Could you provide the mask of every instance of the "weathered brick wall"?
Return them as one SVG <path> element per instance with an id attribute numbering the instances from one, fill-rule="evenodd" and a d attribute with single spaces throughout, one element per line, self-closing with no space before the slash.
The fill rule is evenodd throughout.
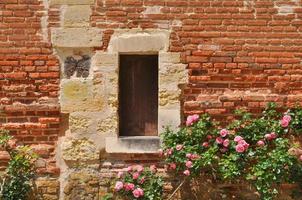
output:
<path id="1" fill-rule="evenodd" d="M 73 188 L 84 188 L 78 181 L 88 176 L 87 182 L 90 186 L 79 196 L 85 196 L 85 192 L 102 185 L 102 180 L 96 184 L 97 178 L 111 176 L 116 169 L 125 165 L 129 162 L 109 167 L 94 163 L 99 156 L 105 159 L 101 153 L 97 152 L 94 142 L 84 137 L 82 133 L 73 133 L 85 128 L 85 134 L 92 133 L 88 126 L 93 115 L 81 112 L 86 110 L 103 112 L 98 103 L 104 101 L 99 89 L 109 75 L 99 71 L 93 73 L 93 78 L 86 82 L 82 79 L 76 80 L 70 87 L 69 95 L 76 99 L 83 94 L 74 92 L 73 89 L 86 88 L 99 92 L 94 100 L 78 106 L 64 107 L 65 111 L 71 109 L 69 121 L 74 127 L 68 127 L 68 118 L 60 121 L 60 112 L 63 106 L 59 107 L 60 84 L 65 77 L 60 76 L 64 59 L 75 52 L 81 56 L 86 53 L 90 56 L 108 51 L 111 37 L 117 30 L 138 29 L 166 30 L 170 32 L 169 52 L 180 53 L 182 64 L 188 64 L 189 81 L 182 89 L 182 112 L 186 114 L 209 112 L 219 119 L 228 118 L 236 107 L 245 106 L 257 114 L 267 102 L 274 101 L 281 105 L 291 106 L 302 101 L 302 36 L 301 32 L 302 18 L 302 0 L 94 0 L 0 0 L 0 108 L 2 112 L 0 119 L 1 127 L 7 128 L 20 142 L 32 145 L 40 154 L 39 170 L 40 174 L 58 174 L 60 168 L 67 173 L 61 176 L 61 180 L 67 180 L 61 186 L 61 194 L 65 194 L 66 198 L 74 198 L 77 193 Z M 59 138 L 60 125 L 70 129 L 70 134 L 80 140 L 65 138 L 68 145 L 61 144 L 69 150 L 62 154 L 57 146 Z M 59 33 L 53 39 L 51 34 L 54 28 L 67 35 L 82 34 L 82 26 L 87 30 L 86 38 L 82 37 L 80 41 L 71 40 L 65 41 Z M 96 62 L 110 65 L 115 62 L 101 55 Z M 110 122 L 104 120 L 99 130 L 109 130 L 117 124 L 102 127 Z M 93 161 L 93 169 L 82 170 L 89 161 Z M 7 155 L 0 151 L 0 160 L 7 159 Z M 50 194 L 57 194 L 58 190 L 50 189 Z M 69 159 L 69 166 L 61 159 L 65 156 L 65 161 Z M 47 191 L 46 181 L 41 190 Z M 93 108 L 81 107 L 93 104 Z M 97 116 L 94 120 L 102 119 L 95 113 Z M 110 73 L 111 82 L 115 82 Z M 56 164 L 55 156 L 60 161 Z M 68 83 L 74 81 L 64 79 Z M 80 114 L 76 108 L 82 109 Z M 63 44 L 56 44 L 60 40 Z M 85 41 L 92 42 L 86 45 Z M 92 199 L 99 195 L 93 195 Z"/>
<path id="2" fill-rule="evenodd" d="M 104 37 L 104 49 L 108 43 L 110 34 L 116 29 L 135 28 L 150 28 L 171 30 L 170 51 L 182 52 L 182 58 L 184 62 L 189 64 L 190 78 L 188 85 L 184 90 L 184 108 L 186 114 L 206 111 L 224 118 L 228 114 L 237 106 L 246 106 L 256 112 L 268 102 L 274 101 L 280 104 L 291 105 L 297 102 L 301 102 L 302 70 L 301 60 L 302 54 L 301 26 L 302 10 L 300 0 L 264 0 L 222 0 L 218 1 L 212 0 L 201 1 L 197 0 L 167 0 L 163 1 L 155 0 L 98 0 L 94 9 L 91 24 L 104 30 L 108 37 Z"/>
<path id="3" fill-rule="evenodd" d="M 57 99 L 58 95 L 59 73 L 59 66 L 57 58 L 53 55 L 46 22 L 47 16 L 47 11 L 44 6 L 42 1 L 34 0 L 0 0 L 0 108 L 1 112 L 0 117 L 0 127 L 9 129 L 19 142 L 32 145 L 43 158 L 39 165 L 39 171 L 44 174 L 56 174 L 59 170 L 55 167 L 54 152 L 54 145 L 58 138 L 59 128 L 59 107 Z M 6 158 L 6 154 L 0 152 L 0 155 Z"/>

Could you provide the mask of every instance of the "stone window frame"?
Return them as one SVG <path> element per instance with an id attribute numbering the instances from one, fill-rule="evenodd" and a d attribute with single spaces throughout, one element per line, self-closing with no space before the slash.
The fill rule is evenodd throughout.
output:
<path id="1" fill-rule="evenodd" d="M 157 153 L 160 142 L 159 136 L 139 136 L 119 137 L 118 117 L 118 84 L 119 54 L 136 55 L 150 55 L 154 54 L 158 55 L 159 79 L 159 86 L 158 125 L 158 131 L 159 135 L 163 131 L 165 126 L 169 126 L 173 129 L 178 127 L 181 122 L 181 104 L 180 100 L 181 90 L 180 86 L 187 83 L 188 72 L 187 74 L 187 64 L 180 63 L 180 52 L 169 52 L 169 44 L 170 32 L 165 30 L 130 30 L 117 30 L 112 36 L 108 48 L 106 52 L 102 51 L 96 52 L 93 64 L 94 70 L 94 74 L 101 74 L 108 79 L 105 83 L 105 88 L 109 108 L 113 116 L 110 117 L 110 123 L 113 124 L 111 131 L 110 136 L 105 138 L 105 148 L 107 153 Z"/>

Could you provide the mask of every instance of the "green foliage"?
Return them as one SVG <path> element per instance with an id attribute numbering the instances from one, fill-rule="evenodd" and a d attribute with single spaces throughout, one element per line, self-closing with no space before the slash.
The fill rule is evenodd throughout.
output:
<path id="1" fill-rule="evenodd" d="M 10 160 L 7 168 L 5 172 L 1 177 L 1 184 L 0 199 L 7 200 L 23 200 L 27 198 L 30 191 L 31 191 L 32 181 L 35 175 L 34 162 L 38 156 L 27 146 L 15 146 L 14 142 L 11 136 L 9 136 L 8 131 L 2 130 L 0 132 L 0 146 L 8 152 L 10 156 Z"/>
<path id="2" fill-rule="evenodd" d="M 223 130 L 219 124 L 214 124 L 208 115 L 203 115 L 192 123 L 192 116 L 189 116 L 185 127 L 176 132 L 167 129 L 162 135 L 163 141 L 163 150 L 168 167 L 173 171 L 190 177 L 197 176 L 206 168 L 211 169 L 211 173 L 223 180 L 233 181 L 244 180 L 252 184 L 259 193 L 262 200 L 270 200 L 276 197 L 278 193 L 279 185 L 283 183 L 299 183 L 302 187 L 302 160 L 297 158 L 298 155 L 291 155 L 289 150 L 298 146 L 293 143 L 293 135 L 299 135 L 302 130 L 302 110 L 299 106 L 284 113 L 280 113 L 276 105 L 271 102 L 260 116 L 254 116 L 244 110 L 238 110 L 234 113 L 238 116 Z M 192 154 L 196 158 L 188 157 L 188 154 Z M 176 147 L 182 147 L 181 149 Z"/>

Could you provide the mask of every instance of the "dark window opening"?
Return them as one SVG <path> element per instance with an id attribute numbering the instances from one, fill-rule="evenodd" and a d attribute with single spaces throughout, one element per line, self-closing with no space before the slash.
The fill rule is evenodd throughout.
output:
<path id="1" fill-rule="evenodd" d="M 158 55 L 121 55 L 120 58 L 119 81 L 119 136 L 158 136 Z"/>

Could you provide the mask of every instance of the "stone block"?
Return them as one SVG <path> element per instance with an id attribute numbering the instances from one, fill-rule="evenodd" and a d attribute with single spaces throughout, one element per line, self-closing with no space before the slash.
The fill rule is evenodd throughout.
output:
<path id="1" fill-rule="evenodd" d="M 80 47 L 101 47 L 102 45 L 102 33 L 100 29 L 96 28 L 91 28 L 85 27 L 87 28 L 53 28 L 51 31 L 51 37 L 52 43 L 54 47 L 75 47 L 73 48 Z"/>
<path id="2" fill-rule="evenodd" d="M 63 21 L 64 27 L 85 27 L 89 26 L 90 18 L 92 12 L 90 6 L 91 5 L 70 5 L 72 6 L 67 6 L 63 13 L 64 13 L 63 17 Z"/>
<path id="3" fill-rule="evenodd" d="M 64 112 L 91 111 L 100 111 L 104 109 L 105 102 L 106 102 L 104 94 L 102 94 L 102 88 L 97 88 L 93 87 L 93 81 L 89 79 L 90 80 L 72 79 L 66 79 L 61 81 L 61 90 L 60 97 L 61 111 Z"/>
<path id="4" fill-rule="evenodd" d="M 173 130 L 175 130 L 180 126 L 181 122 L 180 116 L 181 112 L 180 109 L 180 105 L 177 106 L 179 107 L 169 109 L 161 107 L 159 108 L 158 115 L 159 120 L 158 121 L 158 130 L 161 134 L 165 129 L 167 125 L 168 126 Z"/>
<path id="5" fill-rule="evenodd" d="M 168 85 L 174 85 L 174 87 L 180 84 L 184 84 L 187 83 L 188 79 L 188 72 L 186 68 L 188 66 L 184 64 L 169 64 L 165 63 L 167 64 L 160 64 L 159 71 L 159 83 L 160 87 L 164 87 Z"/>
<path id="6" fill-rule="evenodd" d="M 135 137 L 126 137 L 122 138 L 114 137 L 107 137 L 106 140 L 106 152 L 109 153 L 157 153 L 160 147 L 160 138 L 156 136 L 139 136 L 137 137 L 133 136 Z"/>
<path id="7" fill-rule="evenodd" d="M 169 47 L 169 32 L 167 31 L 157 31 L 151 30 L 153 31 L 130 30 L 132 31 L 117 32 L 112 36 L 108 47 L 108 51 L 110 52 L 133 53 L 156 53 L 160 51 L 167 51 Z"/>
<path id="8" fill-rule="evenodd" d="M 50 0 L 49 3 L 49 5 L 90 5 L 94 4 L 94 0 Z"/>
<path id="9" fill-rule="evenodd" d="M 118 71 L 119 63 L 119 57 L 117 53 L 112 53 L 96 52 L 94 56 L 92 58 L 92 63 L 93 69 L 94 71 L 107 72 L 113 72 L 117 73 Z"/>
<path id="10" fill-rule="evenodd" d="M 62 156 L 65 161 L 74 163 L 75 162 L 81 163 L 86 162 L 90 162 L 94 161 L 97 162 L 99 158 L 99 153 L 95 144 L 91 141 L 85 138 L 81 139 L 75 139 L 67 138 L 62 144 Z"/>
<path id="11" fill-rule="evenodd" d="M 180 53 L 176 52 L 163 52 L 159 53 L 159 63 L 180 63 Z"/>

